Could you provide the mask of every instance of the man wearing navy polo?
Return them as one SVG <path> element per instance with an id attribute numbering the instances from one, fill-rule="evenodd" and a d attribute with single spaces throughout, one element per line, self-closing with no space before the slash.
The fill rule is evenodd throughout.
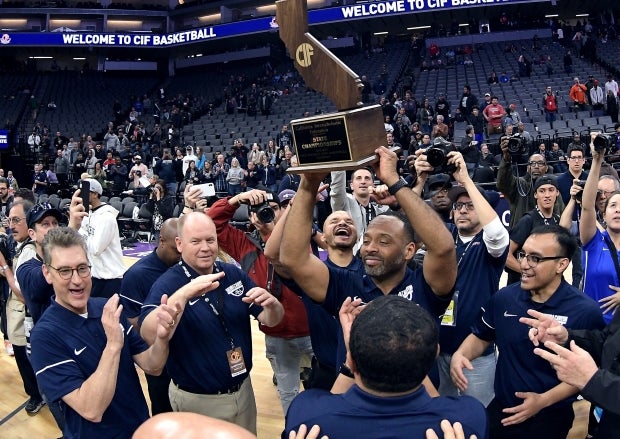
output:
<path id="1" fill-rule="evenodd" d="M 199 413 L 238 424 L 256 434 L 256 405 L 249 375 L 252 365 L 252 349 L 250 316 L 257 318 L 262 324 L 273 327 L 283 319 L 283 308 L 279 301 L 265 289 L 256 287 L 245 272 L 233 265 L 216 262 L 219 249 L 215 224 L 212 219 L 203 213 L 193 212 L 183 216 L 179 221 L 176 243 L 181 255 L 180 262 L 165 273 L 156 281 L 145 301 L 140 318 L 142 337 L 150 343 L 155 339 L 157 315 L 153 310 L 157 308 L 162 296 L 169 294 L 168 306 L 177 307 L 184 310 L 178 319 L 179 325 L 175 336 L 171 342 L 167 370 L 172 380 L 169 389 L 170 402 L 174 411 L 187 411 Z M 204 276 L 215 279 L 216 288 L 208 294 L 194 297 L 178 294 L 185 285 L 191 285 Z"/>
<path id="2" fill-rule="evenodd" d="M 558 322 L 571 329 L 600 329 L 605 325 L 598 304 L 565 281 L 563 275 L 575 250 L 576 242 L 567 230 L 559 226 L 545 226 L 534 229 L 518 254 L 521 270 L 521 282 L 512 284 L 502 289 L 492 296 L 482 309 L 480 317 L 472 326 L 472 333 L 464 341 L 452 357 L 450 373 L 455 384 L 462 391 L 466 390 L 469 383 L 463 372 L 465 368 L 472 368 L 471 361 L 481 355 L 495 341 L 500 353 L 495 374 L 495 397 L 487 408 L 491 439 L 519 439 L 528 438 L 565 439 L 573 423 L 574 414 L 572 404 L 579 389 L 560 381 L 548 362 L 534 354 L 528 335 L 528 327 L 519 322 L 519 317 L 528 317 L 527 310 L 534 309 L 542 313 L 553 315 Z"/>
<path id="3" fill-rule="evenodd" d="M 131 266 L 125 274 L 122 281 L 119 296 L 125 314 L 132 325 L 139 331 L 138 321 L 143 303 L 149 292 L 152 285 L 162 274 L 179 261 L 180 255 L 177 249 L 175 240 L 177 233 L 178 218 L 168 218 L 162 225 L 158 242 L 158 246 L 154 251 Z M 146 374 L 149 396 L 151 403 L 151 412 L 153 416 L 160 413 L 172 411 L 168 395 L 168 388 L 170 380 L 165 368 L 159 376 Z"/>
<path id="4" fill-rule="evenodd" d="M 321 434 L 333 439 L 346 439 L 358 437 L 383 437 L 422 438 L 429 427 L 438 431 L 442 419 L 461 423 L 467 436 L 474 435 L 480 439 L 487 439 L 487 425 L 484 407 L 472 397 L 466 396 L 457 399 L 444 397 L 431 398 L 423 386 L 422 381 L 431 368 L 439 350 L 437 326 L 433 317 L 423 309 L 407 299 L 393 295 L 386 295 L 373 300 L 355 318 L 356 308 L 362 301 L 345 301 L 340 312 L 340 318 L 348 351 L 346 363 L 356 383 L 345 393 L 340 395 L 323 390 L 311 389 L 303 392 L 293 401 L 287 415 L 285 433 L 298 430 L 301 424 L 320 426 Z"/>
<path id="5" fill-rule="evenodd" d="M 452 212 L 455 226 L 448 225 L 455 240 L 458 271 L 454 295 L 450 306 L 440 321 L 440 354 L 437 360 L 440 378 L 439 393 L 443 396 L 459 396 L 458 390 L 454 385 L 450 377 L 450 363 L 452 355 L 463 341 L 471 332 L 471 324 L 476 321 L 481 308 L 499 288 L 499 283 L 506 259 L 509 242 L 509 234 L 491 205 L 486 190 L 474 184 L 470 177 L 463 156 L 458 152 L 450 152 L 448 156 L 457 169 L 453 174 L 456 181 L 463 185 L 451 188 L 448 195 L 453 203 Z M 465 394 L 474 397 L 487 406 L 493 398 L 493 380 L 489 378 L 494 376 L 496 362 L 494 346 L 490 345 L 484 354 L 474 361 L 474 369 L 465 371 L 470 383 Z"/>
<path id="6" fill-rule="evenodd" d="M 32 332 L 32 362 L 41 386 L 51 401 L 62 400 L 66 404 L 64 438 L 130 438 L 139 425 L 148 418 L 149 414 L 134 363 L 151 374 L 158 374 L 165 365 L 168 354 L 168 343 L 173 334 L 180 309 L 167 306 L 165 297 L 156 318 L 156 333 L 151 348 L 144 342 L 123 314 L 118 295 L 113 295 L 110 299 L 90 298 L 91 284 L 91 273 L 85 240 L 73 228 L 57 228 L 48 232 L 42 244 L 43 274 L 47 282 L 53 286 L 55 295 L 53 302 L 40 319 Z M 189 295 L 213 287 L 209 278 L 206 282 L 196 282 L 185 290 Z"/>
<path id="7" fill-rule="evenodd" d="M 364 233 L 360 252 L 366 274 L 329 266 L 307 251 L 308 241 L 304 230 L 310 230 L 316 193 L 323 176 L 319 174 L 304 174 L 284 227 L 283 244 L 280 250 L 280 262 L 308 296 L 318 302 L 333 316 L 337 316 L 339 308 L 347 297 L 359 297 L 367 303 L 378 297 L 391 294 L 400 296 L 417 303 L 437 318 L 442 315 L 450 300 L 456 278 L 457 266 L 454 242 L 449 232 L 437 214 L 416 194 L 408 186 L 407 182 L 397 174 L 397 155 L 383 146 L 375 150 L 380 158 L 375 174 L 388 186 L 387 192 L 399 203 L 407 218 L 393 213 L 379 215 L 371 221 Z M 407 263 L 415 254 L 416 248 L 413 227 L 427 248 L 423 268 L 412 270 L 407 267 Z M 337 364 L 341 364 L 346 356 L 344 346 L 339 342 Z M 378 189 L 376 196 L 396 204 Z"/>

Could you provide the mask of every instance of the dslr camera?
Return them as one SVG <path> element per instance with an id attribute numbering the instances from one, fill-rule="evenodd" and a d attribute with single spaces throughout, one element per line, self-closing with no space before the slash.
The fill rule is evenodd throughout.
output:
<path id="1" fill-rule="evenodd" d="M 427 161 L 434 169 L 432 174 L 436 174 L 445 173 L 450 174 L 456 171 L 456 166 L 447 163 L 448 159 L 448 153 L 455 150 L 452 143 L 441 137 L 436 137 L 433 141 L 432 146 L 426 150 Z"/>
<path id="2" fill-rule="evenodd" d="M 616 140 L 616 136 L 614 134 L 604 133 L 600 133 L 593 139 L 593 143 L 595 151 L 599 153 L 608 154 L 617 150 Z"/>
<path id="3" fill-rule="evenodd" d="M 508 150 L 512 156 L 520 156 L 527 155 L 528 151 L 527 141 L 520 133 L 516 133 L 509 136 L 503 136 L 500 140 L 502 143 L 507 137 L 508 141 Z"/>
<path id="4" fill-rule="evenodd" d="M 273 201 L 273 195 L 269 193 L 266 194 L 267 201 L 259 204 L 253 205 L 249 205 L 249 211 L 255 213 L 260 221 L 264 224 L 267 224 L 273 222 L 275 218 L 275 213 L 269 204 L 269 201 Z"/>

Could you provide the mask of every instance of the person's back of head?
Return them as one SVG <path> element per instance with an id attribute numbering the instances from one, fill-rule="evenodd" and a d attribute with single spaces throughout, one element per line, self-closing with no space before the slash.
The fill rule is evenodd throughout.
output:
<path id="1" fill-rule="evenodd" d="M 363 385 L 372 391 L 391 393 L 400 393 L 414 390 L 420 385 L 435 361 L 438 350 L 438 333 L 437 324 L 428 312 L 415 303 L 398 296 L 388 295 L 374 300 L 357 316 L 351 328 L 349 347 L 350 354 Z"/>

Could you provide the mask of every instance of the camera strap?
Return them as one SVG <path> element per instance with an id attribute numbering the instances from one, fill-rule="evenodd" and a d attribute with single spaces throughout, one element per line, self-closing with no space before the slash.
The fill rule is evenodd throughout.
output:
<path id="1" fill-rule="evenodd" d="M 611 254 L 612 260 L 613 260 L 616 271 L 618 283 L 617 285 L 620 285 L 620 264 L 617 250 L 613 242 L 609 236 L 607 235 L 603 235 L 604 240 L 606 243 Z"/>

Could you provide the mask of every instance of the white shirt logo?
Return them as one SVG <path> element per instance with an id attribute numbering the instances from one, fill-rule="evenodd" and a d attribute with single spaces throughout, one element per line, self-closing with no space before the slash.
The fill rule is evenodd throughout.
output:
<path id="1" fill-rule="evenodd" d="M 82 349 L 78 350 L 79 349 L 74 349 L 74 353 L 77 357 L 78 356 L 86 349 L 86 347 L 85 345 Z"/>
<path id="2" fill-rule="evenodd" d="M 244 293 L 244 287 L 241 281 L 239 281 L 235 283 L 226 288 L 226 293 L 233 296 L 238 297 L 242 296 Z"/>
<path id="3" fill-rule="evenodd" d="M 508 313 L 508 311 L 504 311 L 504 317 L 517 317 L 517 315 Z"/>

